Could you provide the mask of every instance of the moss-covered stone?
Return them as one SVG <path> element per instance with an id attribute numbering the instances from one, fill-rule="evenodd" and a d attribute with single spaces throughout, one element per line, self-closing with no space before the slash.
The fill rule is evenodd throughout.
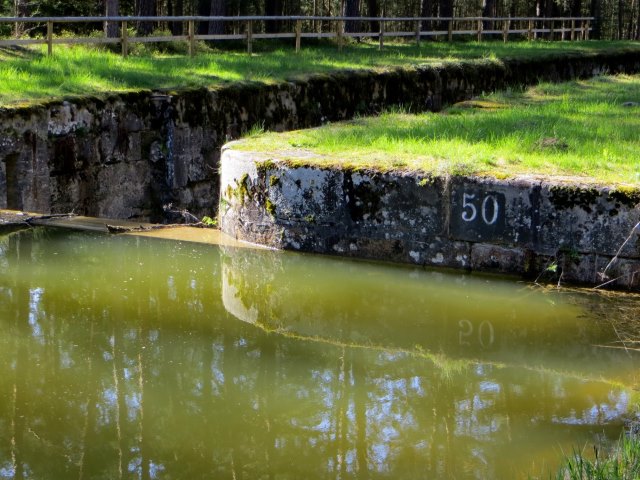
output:
<path id="1" fill-rule="evenodd" d="M 275 217 L 276 213 L 276 207 L 274 203 L 268 198 L 266 198 L 264 205 L 265 205 L 265 209 L 270 216 Z"/>
<path id="2" fill-rule="evenodd" d="M 599 196 L 598 190 L 594 188 L 571 185 L 555 185 L 550 187 L 551 194 L 550 198 L 555 207 L 562 209 L 569 209 L 579 207 L 588 213 L 592 212 L 593 206 L 596 200 Z"/>
<path id="3" fill-rule="evenodd" d="M 637 206 L 640 202 L 640 189 L 636 187 L 632 187 L 618 186 L 617 188 L 609 192 L 609 196 L 612 200 L 621 204 L 628 207 L 632 207 Z"/>

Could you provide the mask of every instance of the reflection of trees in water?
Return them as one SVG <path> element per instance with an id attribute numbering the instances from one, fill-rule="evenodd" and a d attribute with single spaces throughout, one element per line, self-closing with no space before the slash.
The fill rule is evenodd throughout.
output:
<path id="1" fill-rule="evenodd" d="M 280 477 L 289 478 L 342 478 L 505 477 L 494 459 L 512 447 L 514 459 L 523 454 L 510 445 L 524 442 L 527 436 L 544 438 L 551 427 L 561 439 L 568 423 L 582 423 L 588 428 L 616 421 L 625 408 L 625 394 L 605 385 L 533 371 L 472 364 L 448 372 L 410 353 L 299 341 L 263 331 L 227 316 L 222 308 L 219 258 L 212 248 L 126 238 L 87 237 L 82 242 L 54 235 L 46 242 L 31 243 L 29 233 L 13 237 L 3 248 L 0 282 L 0 366 L 0 470 L 18 478 L 127 478 Z M 367 342 L 361 322 L 350 323 L 347 313 L 327 321 L 306 297 L 297 306 L 273 301 L 266 320 L 277 322 L 292 313 L 312 319 L 313 329 L 334 327 L 340 338 Z M 280 274 L 292 275 L 304 265 L 285 265 L 267 257 L 273 271 L 253 282 L 245 276 L 241 287 L 247 307 L 257 298 L 250 291 L 270 282 L 274 298 L 298 291 L 293 283 L 283 283 Z M 410 342 L 392 326 L 383 331 L 391 343 Z M 384 315 L 393 315 L 391 303 L 376 297 Z M 355 299 L 355 311 L 370 312 L 364 297 Z M 233 272 L 238 273 L 243 261 L 251 272 L 251 258 L 239 256 Z M 325 279 L 316 277 L 316 283 L 301 288 L 310 296 Z M 42 262 L 51 258 L 56 275 L 49 273 Z M 369 289 L 377 283 L 372 269 Z"/>

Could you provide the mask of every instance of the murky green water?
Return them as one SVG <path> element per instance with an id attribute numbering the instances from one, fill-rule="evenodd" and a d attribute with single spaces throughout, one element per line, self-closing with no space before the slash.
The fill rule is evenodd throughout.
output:
<path id="1" fill-rule="evenodd" d="M 116 237 L 40 230 L 0 237 L 0 478 L 169 478 L 173 479 L 452 478 L 527 478 L 555 468 L 562 453 L 604 439 L 618 437 L 626 420 L 637 415 L 640 355 L 617 347 L 627 304 L 576 294 L 547 293 L 508 281 L 277 252 L 237 249 L 132 237 Z"/>

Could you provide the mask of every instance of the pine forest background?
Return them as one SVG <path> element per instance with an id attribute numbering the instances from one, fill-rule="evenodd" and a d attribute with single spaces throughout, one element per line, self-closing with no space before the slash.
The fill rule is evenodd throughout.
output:
<path id="1" fill-rule="evenodd" d="M 631 39 L 640 40 L 640 0 L 92 0 L 45 0 L 41 1 L 19 0 L 0 0 L 1 16 L 97 16 L 101 15 L 142 16 L 170 16 L 191 15 L 214 16 L 239 16 L 258 15 L 271 16 L 308 15 L 319 16 L 380 17 L 471 17 L 475 16 L 494 17 L 531 17 L 590 16 L 595 18 L 591 38 L 610 39 Z M 135 27 L 138 35 L 147 35 L 158 29 L 170 30 L 177 35 L 184 33 L 185 25 L 181 22 L 171 22 L 167 24 L 156 22 L 138 22 Z M 233 27 L 232 22 L 199 22 L 198 33 L 224 33 Z M 353 31 L 378 31 L 377 22 L 346 22 L 345 29 Z M 290 31 L 287 22 L 269 21 L 263 27 L 266 32 Z M 78 24 L 73 27 L 79 34 L 96 28 L 94 24 Z M 423 22 L 422 29 L 427 30 L 443 27 L 436 22 Z M 106 32 L 108 36 L 118 36 L 117 25 L 112 24 L 111 30 Z M 25 26 L 22 34 L 29 34 L 29 27 Z M 322 25 L 318 22 L 313 28 L 322 29 Z M 31 30 L 36 31 L 41 27 L 33 26 Z"/>

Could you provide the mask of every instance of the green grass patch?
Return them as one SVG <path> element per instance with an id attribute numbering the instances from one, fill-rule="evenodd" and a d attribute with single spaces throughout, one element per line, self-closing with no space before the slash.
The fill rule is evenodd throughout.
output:
<path id="1" fill-rule="evenodd" d="M 622 437 L 616 446 L 609 452 L 602 452 L 596 446 L 589 456 L 579 450 L 566 459 L 556 476 L 556 480 L 634 480 L 640 478 L 640 436 L 636 434 L 630 434 Z"/>
<path id="2" fill-rule="evenodd" d="M 638 42 L 610 41 L 588 42 L 467 42 L 422 42 L 420 46 L 403 43 L 388 43 L 381 52 L 374 43 L 351 44 L 340 53 L 334 45 L 326 44 L 304 47 L 298 55 L 294 53 L 292 46 L 278 47 L 269 50 L 256 46 L 257 53 L 251 56 L 241 51 L 217 51 L 206 47 L 194 59 L 182 54 L 154 53 L 147 47 L 134 49 L 134 54 L 125 59 L 116 52 L 84 46 L 55 45 L 53 56 L 47 58 L 45 48 L 31 49 L 0 49 L 0 105 L 9 106 L 71 96 L 152 89 L 179 89 L 193 87 L 209 87 L 240 80 L 272 82 L 312 73 L 324 73 L 342 69 L 364 69 L 406 66 L 428 63 L 435 64 L 469 59 L 538 58 L 562 53 L 573 54 L 625 49 L 640 50 Z"/>
<path id="3" fill-rule="evenodd" d="M 640 105 L 625 106 L 627 102 L 640 104 L 640 76 L 619 75 L 559 84 L 542 84 L 524 91 L 507 91 L 450 107 L 443 112 L 412 115 L 399 111 L 384 113 L 378 117 L 362 118 L 316 129 L 278 134 L 267 134 L 248 140 L 236 147 L 274 152 L 291 162 L 297 162 L 299 150 L 310 151 L 317 155 L 306 155 L 304 162 L 322 165 L 340 165 L 346 168 L 386 170 L 416 170 L 437 174 L 467 174 L 488 175 L 504 178 L 518 174 L 580 177 L 585 181 L 640 185 Z"/>

